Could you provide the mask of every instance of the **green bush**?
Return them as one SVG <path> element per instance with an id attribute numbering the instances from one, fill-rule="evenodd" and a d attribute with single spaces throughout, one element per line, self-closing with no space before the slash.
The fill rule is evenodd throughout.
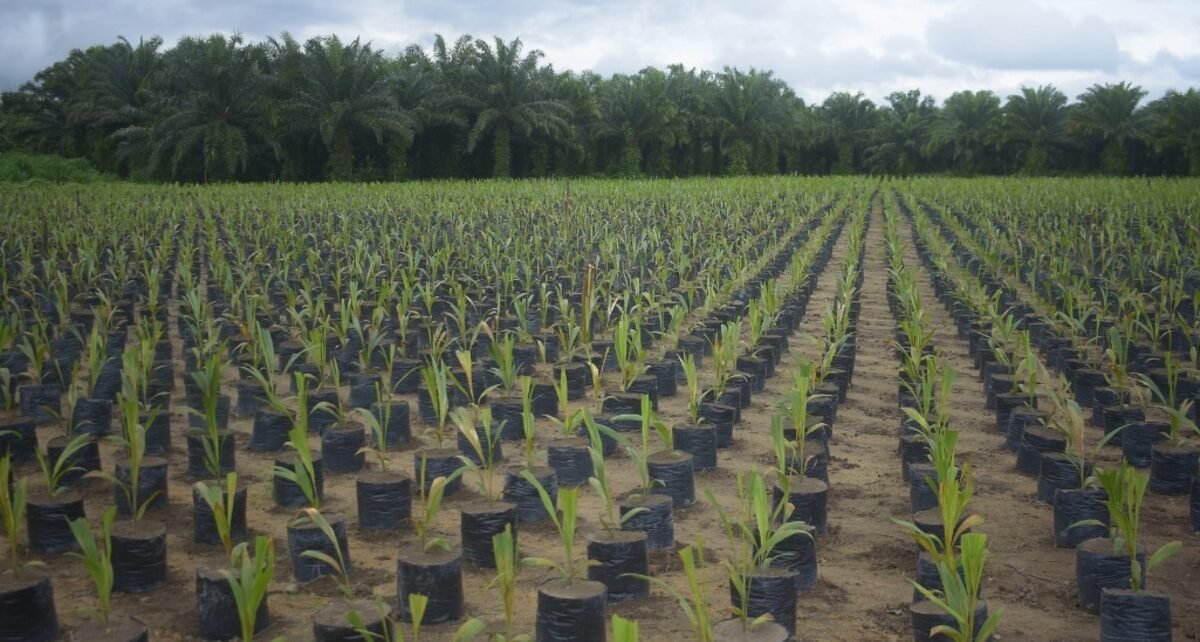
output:
<path id="1" fill-rule="evenodd" d="M 112 180 L 109 176 L 102 174 L 93 168 L 86 159 L 78 158 L 71 159 L 50 155 L 39 155 L 12 152 L 0 154 L 0 183 L 23 182 L 76 183 L 91 183 Z"/>

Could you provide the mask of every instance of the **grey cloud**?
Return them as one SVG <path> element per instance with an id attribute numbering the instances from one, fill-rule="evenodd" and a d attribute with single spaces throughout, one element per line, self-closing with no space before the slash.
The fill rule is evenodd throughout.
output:
<path id="1" fill-rule="evenodd" d="M 965 8 L 945 18 L 930 21 L 927 30 L 928 43 L 933 51 L 949 60 L 999 70 L 1084 70 L 1111 71 L 1116 69 L 1119 59 L 1119 52 L 1116 35 L 1106 22 L 1092 15 L 1074 21 L 1061 11 L 1044 7 L 1026 0 L 1011 2 L 989 2 L 971 3 Z"/>
<path id="2" fill-rule="evenodd" d="M 1182 77 L 1190 81 L 1200 79 L 1200 55 L 1186 56 L 1180 56 L 1168 51 L 1161 51 L 1154 57 L 1154 64 L 1166 66 L 1171 68 Z"/>

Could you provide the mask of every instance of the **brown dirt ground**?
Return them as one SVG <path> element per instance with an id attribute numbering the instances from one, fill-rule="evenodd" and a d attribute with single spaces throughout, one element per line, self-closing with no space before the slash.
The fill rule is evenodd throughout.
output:
<path id="1" fill-rule="evenodd" d="M 855 378 L 848 399 L 840 408 L 831 445 L 830 532 L 818 540 L 820 579 L 816 588 L 799 596 L 797 638 L 801 640 L 911 640 L 907 607 L 916 548 L 888 518 L 908 516 L 907 486 L 901 480 L 898 454 L 897 363 L 891 351 L 892 319 L 885 300 L 886 267 L 882 217 L 875 211 L 870 218 Z M 1047 642 L 1098 638 L 1098 618 L 1074 607 L 1074 554 L 1053 546 L 1050 508 L 1033 501 L 1036 481 L 1014 471 L 1014 455 L 1004 450 L 970 363 L 966 343 L 957 337 L 949 317 L 937 303 L 923 269 L 922 294 L 937 329 L 936 344 L 958 374 L 953 405 L 954 422 L 962 431 L 960 453 L 974 463 L 978 480 L 974 509 L 983 516 L 992 551 L 984 588 L 990 607 L 1006 611 L 997 639 Z M 734 446 L 720 452 L 718 470 L 696 476 L 698 504 L 675 513 L 676 540 L 683 546 L 703 538 L 711 560 L 727 551 L 714 509 L 699 498 L 709 488 L 726 507 L 735 502 L 735 472 L 770 466 L 769 420 L 773 404 L 784 391 L 797 355 L 815 356 L 803 333 L 816 333 L 848 246 L 844 232 L 787 356 L 736 429 Z M 151 628 L 153 640 L 193 640 L 196 636 L 194 574 L 197 565 L 220 562 L 221 550 L 191 544 L 191 507 L 182 429 L 187 418 L 178 412 L 173 418 L 175 433 L 169 507 L 150 516 L 169 525 L 169 584 L 146 595 L 115 595 L 113 611 L 139 617 Z M 286 509 L 274 508 L 270 493 L 271 456 L 238 450 L 239 476 L 250 484 L 250 529 L 275 536 L 280 557 L 269 603 L 274 623 L 261 638 L 311 639 L 311 614 L 337 595 L 330 581 L 295 586 L 286 554 Z M 1200 632 L 1197 537 L 1187 531 L 1187 498 L 1150 496 L 1144 515 L 1146 543 L 1153 548 L 1171 539 L 1184 539 L 1183 552 L 1151 576 L 1151 588 L 1172 595 L 1175 640 L 1195 639 Z M 415 540 L 410 533 L 388 536 L 362 534 L 351 525 L 350 544 L 357 597 L 395 597 L 395 552 Z M 608 612 L 639 620 L 643 640 L 688 640 L 692 632 L 674 600 L 656 587 L 648 600 L 611 606 Z M 65 631 L 85 625 L 94 596 L 81 564 L 66 555 L 47 558 Z M 501 611 L 488 570 L 463 567 L 468 614 L 499 624 Z M 515 630 L 533 632 L 537 585 L 548 576 L 540 570 L 522 569 Z M 353 475 L 326 475 L 326 508 L 353 517 L 355 490 Z M 523 555 L 555 556 L 558 539 L 547 525 L 523 527 L 519 538 Z M 477 498 L 469 475 L 464 492 L 446 502 L 438 524 L 442 533 L 458 540 L 458 506 Z M 653 573 L 682 590 L 684 580 L 673 551 L 652 556 Z M 608 466 L 613 485 L 618 492 L 636 485 L 636 474 L 627 456 L 617 455 Z M 88 514 L 95 519 L 113 499 L 107 482 L 91 481 L 86 493 Z M 727 589 L 720 565 L 710 564 L 703 569 L 713 604 L 723 608 Z M 599 502 L 587 491 L 581 503 L 581 533 L 598 528 Z M 683 419 L 686 400 L 681 395 L 663 401 L 660 416 L 669 423 Z M 428 626 L 422 639 L 448 640 L 454 625 Z M 230 425 L 246 437 L 252 420 L 238 417 Z M 408 471 L 412 457 L 408 451 L 396 454 L 399 468 Z M 236 373 L 228 371 L 226 392 L 234 397 Z M 537 429 L 549 438 L 555 428 L 541 419 Z M 178 380 L 174 408 L 182 408 L 182 380 Z M 905 258 L 910 266 L 920 267 L 910 244 Z M 104 445 L 105 467 L 114 462 L 112 448 Z M 520 458 L 518 447 L 508 447 L 510 460 Z"/>

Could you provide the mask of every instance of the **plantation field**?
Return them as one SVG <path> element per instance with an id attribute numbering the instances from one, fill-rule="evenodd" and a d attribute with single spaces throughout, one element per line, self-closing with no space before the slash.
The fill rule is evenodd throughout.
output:
<path id="1" fill-rule="evenodd" d="M 1089 640 L 1132 630 L 1156 640 L 1200 636 L 1200 479 L 1196 404 L 1200 401 L 1200 182 L 1155 180 L 790 178 L 681 181 L 570 181 L 186 187 L 124 185 L 0 188 L 3 307 L 0 318 L 0 455 L 7 449 L 15 481 L 0 489 L 6 560 L 0 595 L 0 639 L 127 639 L 188 640 L 237 637 L 257 623 L 259 640 L 354 640 L 348 610 L 370 621 L 384 607 L 413 640 L 411 594 L 429 597 L 419 640 L 451 640 L 463 626 L 483 639 L 637 640 L 616 617 L 636 622 L 641 640 L 925 640 L 940 611 L 913 589 L 924 544 L 924 585 L 935 590 L 963 570 L 967 586 L 935 594 L 964 614 L 986 603 L 978 618 L 943 621 L 957 629 L 988 624 L 1002 640 Z M 105 609 L 74 542 L 103 537 L 102 515 L 117 505 L 111 557 L 116 590 Z M 241 619 L 224 570 L 233 568 L 266 599 L 256 623 Z M 1128 543 L 1145 553 L 1143 592 L 1119 603 L 1117 589 L 1131 589 Z M 234 526 L 217 527 L 228 507 Z"/>

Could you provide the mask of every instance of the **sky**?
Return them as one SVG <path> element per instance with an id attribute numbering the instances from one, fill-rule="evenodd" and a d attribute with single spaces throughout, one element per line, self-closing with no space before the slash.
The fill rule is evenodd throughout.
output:
<path id="1" fill-rule="evenodd" d="M 820 102 L 833 91 L 861 91 L 876 101 L 893 91 L 917 88 L 940 99 L 959 89 L 991 89 L 1003 97 L 1025 86 L 1053 83 L 1073 98 L 1093 84 L 1128 80 L 1145 87 L 1152 99 L 1169 90 L 1200 86 L 1200 0 L 717 0 L 191 0 L 0 0 L 0 90 L 13 89 L 74 48 L 160 34 L 169 45 L 182 36 L 240 32 L 253 41 L 286 31 L 301 39 L 335 32 L 345 40 L 358 36 L 393 54 L 414 43 L 428 48 L 437 33 L 452 41 L 464 32 L 480 38 L 520 38 L 527 49 L 540 49 L 555 69 L 590 70 L 603 74 L 634 73 L 644 67 L 674 64 L 719 71 L 724 65 L 772 70 L 808 102 Z"/>

